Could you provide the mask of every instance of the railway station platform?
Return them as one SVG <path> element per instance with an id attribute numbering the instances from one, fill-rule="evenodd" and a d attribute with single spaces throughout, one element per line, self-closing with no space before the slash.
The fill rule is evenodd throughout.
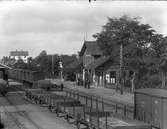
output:
<path id="1" fill-rule="evenodd" d="M 77 86 L 75 82 L 66 81 L 62 81 L 59 79 L 52 79 L 51 81 L 56 84 L 61 85 L 59 84 L 63 83 L 64 87 L 69 89 L 74 90 L 85 93 L 91 95 L 101 97 L 105 98 L 104 99 L 118 102 L 123 103 L 127 105 L 132 106 L 134 105 L 134 95 L 132 93 L 124 92 L 123 96 L 122 94 L 121 96 L 120 91 L 115 91 L 114 89 L 110 89 L 102 87 L 97 87 L 92 85 L 91 84 L 90 89 L 85 88 L 82 86 Z"/>

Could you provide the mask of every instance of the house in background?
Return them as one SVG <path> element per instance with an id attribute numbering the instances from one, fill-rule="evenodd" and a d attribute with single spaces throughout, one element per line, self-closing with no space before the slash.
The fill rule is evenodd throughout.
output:
<path id="1" fill-rule="evenodd" d="M 28 58 L 29 54 L 28 51 L 21 51 L 23 50 L 19 51 L 15 50 L 17 51 L 11 51 L 10 54 L 10 59 L 15 59 L 17 61 L 21 59 L 22 60 L 26 63 L 28 62 Z"/>

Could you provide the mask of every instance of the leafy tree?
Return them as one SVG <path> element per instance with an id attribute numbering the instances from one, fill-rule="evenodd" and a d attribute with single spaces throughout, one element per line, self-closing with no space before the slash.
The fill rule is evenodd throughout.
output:
<path id="1" fill-rule="evenodd" d="M 35 59 L 36 64 L 38 65 L 43 72 L 45 72 L 46 76 L 50 77 L 54 75 L 55 77 L 58 76 L 59 76 L 61 68 L 60 70 L 60 65 L 59 63 L 61 59 L 63 66 L 63 68 L 70 64 L 70 63 L 76 59 L 76 55 L 60 55 L 56 54 L 52 55 L 48 55 L 46 51 L 44 49 Z"/>
<path id="2" fill-rule="evenodd" d="M 74 54 L 72 55 L 60 55 L 60 59 L 62 60 L 63 67 L 66 67 L 67 66 L 74 61 L 77 60 L 76 55 Z"/>
<path id="3" fill-rule="evenodd" d="M 148 24 L 144 24 L 140 23 L 140 18 L 131 18 L 125 15 L 119 18 L 108 18 L 108 22 L 104 25 L 102 30 L 101 32 L 94 35 L 92 36 L 96 38 L 97 42 L 105 55 L 111 55 L 111 57 L 114 61 L 114 64 L 118 65 L 120 61 L 120 46 L 122 43 L 123 47 L 123 53 L 124 65 L 130 66 L 131 67 L 137 70 L 138 79 L 138 83 L 140 86 L 145 84 L 139 84 L 139 82 L 143 82 L 150 79 L 148 79 L 150 75 L 157 74 L 158 70 L 158 66 L 160 61 L 160 57 L 162 53 L 163 43 L 160 41 L 163 39 L 163 35 L 157 34 L 155 30 Z"/>
<path id="4" fill-rule="evenodd" d="M 37 65 L 41 71 L 45 72 L 45 73 L 47 77 L 50 73 L 51 75 L 51 60 L 47 54 L 47 53 L 44 49 L 35 59 L 35 61 Z"/>
<path id="5" fill-rule="evenodd" d="M 167 69 L 167 48 L 166 50 L 167 46 L 167 37 L 166 37 L 162 40 L 161 44 L 163 45 L 162 50 L 160 61 L 159 67 L 160 71 L 161 75 L 160 73 L 162 82 L 162 87 L 165 88 L 166 84 Z"/>

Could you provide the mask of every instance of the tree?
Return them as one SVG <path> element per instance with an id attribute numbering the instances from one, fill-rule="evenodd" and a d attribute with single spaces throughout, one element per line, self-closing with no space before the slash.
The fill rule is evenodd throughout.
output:
<path id="1" fill-rule="evenodd" d="M 162 53 L 163 44 L 161 42 L 162 38 L 163 40 L 163 35 L 157 34 L 155 30 L 148 24 L 144 24 L 140 23 L 140 18 L 131 18 L 125 15 L 119 18 L 108 18 L 108 22 L 104 25 L 102 30 L 101 32 L 94 35 L 92 35 L 96 38 L 97 42 L 105 55 L 111 55 L 111 57 L 114 61 L 114 64 L 119 64 L 120 62 L 120 44 L 123 45 L 123 59 L 124 65 L 125 65 L 129 66 L 138 71 L 137 75 L 139 80 L 141 80 L 137 82 L 141 82 L 143 81 L 151 75 L 151 74 L 153 70 L 156 74 L 157 73 L 160 56 Z"/>
<path id="2" fill-rule="evenodd" d="M 47 77 L 56 76 L 54 77 L 59 76 L 61 68 L 60 69 L 59 63 L 61 59 L 63 66 L 64 67 L 65 67 L 70 64 L 70 63 L 76 59 L 76 55 L 57 55 L 59 54 L 48 55 L 46 51 L 44 49 L 35 59 L 36 64 L 41 67 L 40 68 L 44 73 L 45 71 L 45 73 Z"/>
<path id="3" fill-rule="evenodd" d="M 161 43 L 163 47 L 160 49 L 162 50 L 160 63 L 159 64 L 160 73 L 162 82 L 162 88 L 165 88 L 166 83 L 167 69 L 167 48 L 166 50 L 167 46 L 167 37 L 165 37 L 162 41 Z"/>
<path id="4" fill-rule="evenodd" d="M 60 57 L 62 61 L 63 67 L 66 67 L 67 66 L 74 61 L 78 59 L 77 58 L 75 54 L 71 55 L 60 55 Z"/>
<path id="5" fill-rule="evenodd" d="M 51 58 L 48 56 L 46 51 L 44 49 L 35 59 L 35 61 L 40 70 L 44 72 L 47 77 L 50 73 L 51 69 Z"/>

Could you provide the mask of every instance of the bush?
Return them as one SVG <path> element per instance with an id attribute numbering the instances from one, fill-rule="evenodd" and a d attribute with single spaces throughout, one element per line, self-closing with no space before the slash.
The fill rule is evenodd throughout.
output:
<path id="1" fill-rule="evenodd" d="M 150 77 L 150 81 L 152 89 L 153 88 L 157 88 L 161 87 L 161 80 L 158 74 L 156 74 L 151 76 Z"/>

